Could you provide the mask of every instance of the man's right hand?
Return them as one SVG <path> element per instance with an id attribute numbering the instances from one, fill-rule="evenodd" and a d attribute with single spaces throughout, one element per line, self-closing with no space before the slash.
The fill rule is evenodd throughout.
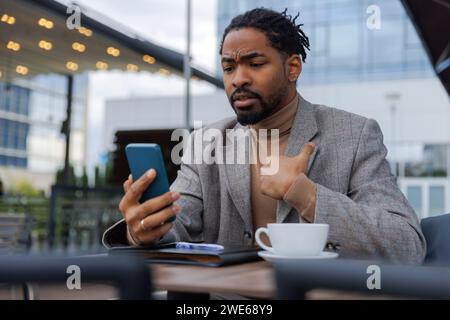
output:
<path id="1" fill-rule="evenodd" d="M 125 193 L 119 205 L 119 209 L 126 221 L 128 232 L 127 237 L 131 245 L 147 245 L 155 243 L 170 230 L 174 223 L 166 222 L 171 217 L 179 213 L 181 208 L 177 205 L 172 203 L 180 197 L 179 193 L 170 191 L 160 196 L 148 200 L 141 204 L 139 200 L 145 190 L 154 180 L 156 176 L 156 171 L 152 168 L 136 181 L 134 183 L 131 176 L 123 184 Z"/>

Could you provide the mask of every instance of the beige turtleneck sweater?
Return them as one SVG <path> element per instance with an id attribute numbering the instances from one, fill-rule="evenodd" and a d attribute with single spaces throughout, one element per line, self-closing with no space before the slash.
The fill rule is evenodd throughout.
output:
<path id="1" fill-rule="evenodd" d="M 258 142 L 262 143 L 267 146 L 267 156 L 271 156 L 270 144 L 271 145 L 270 129 L 279 129 L 279 154 L 284 155 L 291 129 L 298 107 L 299 96 L 297 93 L 295 98 L 287 105 L 269 117 L 261 121 L 254 125 L 249 126 L 250 129 L 254 129 L 252 137 L 253 156 L 258 155 L 256 163 L 251 164 L 251 198 L 253 225 L 254 231 L 260 227 L 266 227 L 268 223 L 272 223 L 276 222 L 277 200 L 274 199 L 261 193 L 260 184 L 260 171 L 261 163 L 265 163 L 264 155 L 259 155 L 254 147 L 261 147 Z M 287 202 L 293 207 L 303 216 L 314 216 L 315 204 L 315 184 L 302 173 L 295 181 L 286 194 L 283 200 Z M 258 137 L 254 133 L 260 129 L 267 129 L 268 141 Z"/>

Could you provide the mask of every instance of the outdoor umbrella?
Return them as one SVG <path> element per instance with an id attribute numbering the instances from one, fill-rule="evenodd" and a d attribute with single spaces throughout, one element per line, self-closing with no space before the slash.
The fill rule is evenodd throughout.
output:
<path id="1" fill-rule="evenodd" d="M 421 39 L 431 61 L 437 75 L 440 79 L 448 94 L 450 95 L 450 0 L 401 0 L 416 29 Z"/>

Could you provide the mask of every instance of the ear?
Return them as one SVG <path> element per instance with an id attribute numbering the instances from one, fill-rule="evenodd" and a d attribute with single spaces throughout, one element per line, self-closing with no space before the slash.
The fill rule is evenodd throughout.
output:
<path id="1" fill-rule="evenodd" d="M 302 62 L 300 56 L 297 54 L 293 54 L 287 58 L 285 66 L 286 66 L 286 72 L 289 82 L 296 82 L 302 70 Z"/>

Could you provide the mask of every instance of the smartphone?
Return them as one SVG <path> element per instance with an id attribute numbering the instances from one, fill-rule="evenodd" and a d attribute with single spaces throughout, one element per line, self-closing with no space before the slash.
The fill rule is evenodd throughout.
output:
<path id="1" fill-rule="evenodd" d="M 136 143 L 126 145 L 125 151 L 133 181 L 137 180 L 149 170 L 153 168 L 157 174 L 155 179 L 143 193 L 139 201 L 141 204 L 147 200 L 161 195 L 169 191 L 169 184 L 162 154 L 160 146 L 158 144 Z M 174 216 L 167 220 L 171 222 L 175 220 L 175 216 Z"/>

